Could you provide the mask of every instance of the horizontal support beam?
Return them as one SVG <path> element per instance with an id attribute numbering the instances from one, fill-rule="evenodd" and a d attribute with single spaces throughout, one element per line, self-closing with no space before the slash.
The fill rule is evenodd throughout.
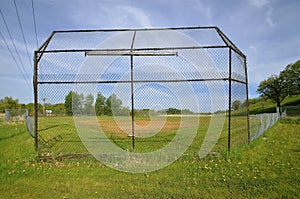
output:
<path id="1" fill-rule="evenodd" d="M 121 52 L 123 51 L 128 52 L 132 50 L 135 51 L 154 51 L 177 50 L 175 51 L 183 50 L 202 49 L 211 49 L 226 48 L 230 49 L 229 48 L 228 46 L 221 45 L 223 46 L 187 46 L 169 47 L 164 47 L 146 48 L 132 48 L 134 49 L 126 48 L 121 48 L 113 49 L 115 48 L 109 49 L 99 49 L 95 50 L 89 49 L 69 49 L 51 50 L 46 50 L 36 51 L 39 53 L 64 53 L 81 52 L 85 52 L 83 53 L 95 51 L 110 52 Z"/>
<path id="2" fill-rule="evenodd" d="M 68 33 L 81 32 L 85 33 L 92 32 L 118 32 L 135 31 L 151 31 L 168 30 L 181 30 L 206 29 L 215 29 L 216 31 L 217 27 L 215 26 L 193 26 L 189 27 L 178 27 L 160 28 L 142 28 L 124 29 L 103 29 L 85 30 L 84 29 L 78 30 L 58 30 L 53 32 L 58 33 Z"/>
<path id="3" fill-rule="evenodd" d="M 87 51 L 85 52 L 85 56 L 178 56 L 178 52 L 169 52 L 165 51 L 161 52 L 148 52 L 134 51 L 128 52 L 130 51 L 101 51 L 96 50 L 92 51 Z"/>
<path id="4" fill-rule="evenodd" d="M 67 81 L 62 82 L 43 81 L 37 83 L 39 84 L 107 84 L 126 83 L 131 83 L 131 81 L 129 80 L 108 80 L 106 81 Z M 217 78 L 215 79 L 187 79 L 169 80 L 134 80 L 133 83 L 162 83 L 181 82 L 194 82 L 213 81 L 229 81 L 229 78 Z M 236 83 L 246 84 L 246 82 L 244 82 L 237 80 L 232 79 L 231 81 L 238 82 Z"/>

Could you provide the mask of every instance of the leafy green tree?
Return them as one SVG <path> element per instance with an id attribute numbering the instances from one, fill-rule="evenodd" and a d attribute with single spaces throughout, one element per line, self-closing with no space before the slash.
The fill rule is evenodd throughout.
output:
<path id="1" fill-rule="evenodd" d="M 111 97 L 110 97 L 106 99 L 104 109 L 104 115 L 110 115 L 111 116 L 112 115 L 111 102 Z"/>
<path id="2" fill-rule="evenodd" d="M 4 99 L 0 99 L 0 113 L 4 113 L 5 109 L 5 104 L 4 101 L 5 103 Z"/>
<path id="3" fill-rule="evenodd" d="M 181 110 L 174 108 L 170 108 L 166 110 L 166 113 L 169 114 L 181 114 Z"/>
<path id="4" fill-rule="evenodd" d="M 28 109 L 29 116 L 33 116 L 34 112 L 34 103 L 30 103 L 26 104 L 26 109 Z"/>
<path id="5" fill-rule="evenodd" d="M 84 113 L 88 115 L 92 114 L 94 109 L 93 102 L 94 104 L 94 96 L 91 94 L 90 94 L 85 97 L 84 106 Z"/>
<path id="6" fill-rule="evenodd" d="M 259 86 L 257 90 L 261 95 L 261 97 L 265 97 L 272 100 L 274 102 L 275 102 L 277 107 L 280 107 L 281 102 L 288 96 L 291 95 L 295 95 L 300 94 L 300 60 L 299 60 L 293 64 L 289 64 L 277 77 L 277 75 L 273 75 L 267 79 L 262 81 Z"/>
<path id="7" fill-rule="evenodd" d="M 62 103 L 58 103 L 60 104 L 56 104 L 52 105 L 50 109 L 53 111 L 53 114 L 60 115 L 64 115 L 66 111 L 65 105 Z"/>
<path id="8" fill-rule="evenodd" d="M 98 93 L 97 96 L 95 104 L 95 109 L 97 117 L 98 116 L 103 115 L 107 115 L 112 116 L 113 114 L 116 115 L 128 115 L 129 111 L 130 112 L 128 108 L 124 107 L 122 107 L 122 102 L 121 100 L 117 98 L 116 94 L 113 94 L 106 99 L 101 93 Z"/>
<path id="9" fill-rule="evenodd" d="M 29 116 L 33 116 L 34 114 L 34 103 L 29 103 L 26 105 L 26 109 L 28 109 Z M 39 114 L 43 114 L 43 105 L 39 103 L 38 104 L 38 110 Z"/>
<path id="10" fill-rule="evenodd" d="M 65 98 L 65 102 L 64 104 L 66 109 L 66 113 L 68 116 L 72 116 L 73 114 L 72 108 L 72 104 L 73 92 L 71 92 L 73 91 L 69 92 L 67 96 Z"/>
<path id="11" fill-rule="evenodd" d="M 113 94 L 107 98 L 105 103 L 104 112 L 105 115 L 109 115 L 109 116 L 113 115 L 113 113 L 117 115 L 119 115 L 120 112 L 122 112 L 122 102 L 121 100 L 117 98 L 116 94 Z"/>
<path id="12" fill-rule="evenodd" d="M 280 107 L 281 102 L 285 99 L 288 95 L 287 89 L 283 79 L 279 76 L 273 75 L 267 79 L 260 82 L 259 86 L 257 90 L 261 95 L 261 97 L 265 97 L 272 100 L 277 105 L 275 106 Z"/>
<path id="13" fill-rule="evenodd" d="M 71 91 L 70 91 L 68 95 L 65 98 L 65 102 L 66 114 L 70 116 L 78 114 L 82 114 L 83 102 L 84 97 L 83 94 L 79 94 L 75 92 Z"/>
<path id="14" fill-rule="evenodd" d="M 6 110 L 4 109 L 18 109 L 20 108 L 19 101 L 18 99 L 14 99 L 11 97 L 6 96 L 4 99 L 0 100 L 0 111 L 3 112 Z"/>
<path id="15" fill-rule="evenodd" d="M 237 100 L 235 100 L 232 104 L 232 109 L 235 110 L 239 109 L 240 108 L 242 104 L 241 101 Z"/>
<path id="16" fill-rule="evenodd" d="M 105 112 L 104 111 L 105 104 L 106 98 L 100 93 L 98 93 L 97 96 L 95 104 L 95 111 L 97 116 L 104 115 Z"/>
<path id="17" fill-rule="evenodd" d="M 289 64 L 280 74 L 280 77 L 283 81 L 287 90 L 289 96 L 290 95 L 295 95 L 300 94 L 300 60 L 299 60 L 293 64 Z"/>

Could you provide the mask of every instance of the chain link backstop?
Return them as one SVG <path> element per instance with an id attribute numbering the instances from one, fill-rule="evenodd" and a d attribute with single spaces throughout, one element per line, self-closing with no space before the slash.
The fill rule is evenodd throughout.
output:
<path id="1" fill-rule="evenodd" d="M 88 152 L 83 143 L 86 139 L 92 142 L 92 134 L 86 137 L 77 133 L 81 129 L 89 125 L 96 129 L 97 125 L 113 143 L 123 149 L 131 151 L 146 152 L 164 147 L 173 140 L 177 131 L 195 130 L 206 143 L 219 142 L 216 146 L 207 144 L 207 148 L 202 146 L 202 150 L 229 150 L 233 147 L 244 145 L 248 143 L 250 139 L 249 133 L 248 96 L 246 57 L 217 27 L 187 27 L 183 28 L 122 29 L 116 30 L 86 30 L 54 31 L 41 47 L 35 53 L 34 89 L 35 111 L 35 149 L 40 152 L 48 152 L 55 155 L 64 154 L 84 154 Z M 95 142 L 102 142 L 98 138 Z"/>

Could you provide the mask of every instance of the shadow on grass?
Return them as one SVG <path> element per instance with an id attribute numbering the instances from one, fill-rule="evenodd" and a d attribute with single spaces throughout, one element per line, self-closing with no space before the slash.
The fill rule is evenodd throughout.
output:
<path id="1" fill-rule="evenodd" d="M 0 141 L 10 139 L 14 137 L 18 136 L 24 133 L 24 131 L 17 133 L 9 136 L 0 138 Z"/>
<path id="2" fill-rule="evenodd" d="M 61 124 L 59 125 L 53 125 L 39 130 L 39 132 L 41 132 L 51 129 L 58 127 L 69 125 L 70 124 Z"/>

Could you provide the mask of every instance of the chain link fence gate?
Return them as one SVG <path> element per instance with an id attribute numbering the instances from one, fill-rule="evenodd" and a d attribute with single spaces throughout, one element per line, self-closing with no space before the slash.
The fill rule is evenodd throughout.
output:
<path id="1" fill-rule="evenodd" d="M 165 147 L 176 138 L 176 132 L 180 131 L 192 139 L 182 145 L 191 145 L 194 137 L 201 137 L 201 142 L 194 141 L 202 152 L 203 156 L 211 150 L 230 150 L 231 148 L 247 144 L 250 140 L 248 106 L 248 91 L 246 57 L 223 33 L 218 27 L 186 27 L 182 28 L 123 29 L 107 30 L 84 30 L 54 31 L 40 48 L 35 52 L 34 81 L 34 92 L 35 108 L 34 121 L 35 149 L 39 152 L 46 152 L 54 155 L 75 154 L 85 154 L 92 151 L 86 146 L 104 142 L 104 138 L 93 137 L 93 133 L 100 129 L 110 141 L 120 148 L 130 151 L 145 152 Z"/>

